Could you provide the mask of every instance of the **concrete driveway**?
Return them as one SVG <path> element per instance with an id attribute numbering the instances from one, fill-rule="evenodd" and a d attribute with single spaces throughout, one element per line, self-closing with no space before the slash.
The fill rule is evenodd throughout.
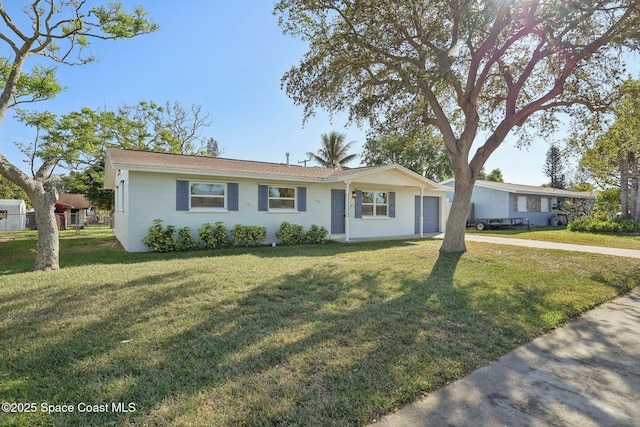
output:
<path id="1" fill-rule="evenodd" d="M 540 248 L 592 253 L 636 258 L 640 258 L 640 250 L 632 249 L 624 249 L 596 246 L 572 244 L 561 243 L 542 241 L 513 238 L 508 238 L 492 236 L 486 236 L 475 234 L 468 234 L 464 237 L 466 241 L 472 241 L 516 246 Z M 441 234 L 437 238 L 445 236 Z"/>
<path id="2" fill-rule="evenodd" d="M 640 286 L 628 293 L 598 307 L 570 323 L 515 350 L 489 365 L 478 369 L 468 376 L 429 395 L 420 401 L 409 404 L 393 414 L 382 417 L 374 426 L 378 427 L 393 426 L 597 426 L 640 426 Z M 499 244 L 516 244 L 525 246 L 602 253 L 611 255 L 640 257 L 640 251 L 621 250 L 588 246 L 586 251 L 582 245 L 567 245 L 518 239 L 472 235 L 467 239 Z"/>

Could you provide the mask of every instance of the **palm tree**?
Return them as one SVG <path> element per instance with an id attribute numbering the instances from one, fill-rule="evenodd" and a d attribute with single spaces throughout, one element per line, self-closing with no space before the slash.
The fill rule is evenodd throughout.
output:
<path id="1" fill-rule="evenodd" d="M 354 154 L 347 154 L 350 147 L 354 142 L 344 143 L 346 135 L 333 131 L 328 134 L 321 134 L 322 144 L 321 148 L 317 152 L 317 154 L 306 152 L 310 159 L 315 161 L 323 167 L 335 169 L 340 169 L 345 168 L 345 164 L 355 159 L 358 155 Z"/>

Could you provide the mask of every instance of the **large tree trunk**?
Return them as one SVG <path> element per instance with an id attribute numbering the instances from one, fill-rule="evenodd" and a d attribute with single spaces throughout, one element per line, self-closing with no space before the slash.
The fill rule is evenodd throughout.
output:
<path id="1" fill-rule="evenodd" d="M 638 220 L 640 216 L 640 212 L 638 210 L 638 195 L 639 189 L 638 164 L 638 160 L 634 154 L 630 155 L 631 175 L 631 194 L 630 207 L 631 219 Z"/>
<path id="2" fill-rule="evenodd" d="M 629 188 L 628 159 L 627 154 L 624 150 L 620 150 L 619 159 L 620 176 L 621 204 L 621 214 L 624 219 L 629 219 Z"/>
<path id="3" fill-rule="evenodd" d="M 54 211 L 57 195 L 55 188 L 45 189 L 40 182 L 35 185 L 35 191 L 29 195 L 34 208 L 37 227 L 38 237 L 37 253 L 34 270 L 50 271 L 59 269 L 59 239 L 58 228 Z"/>
<path id="4" fill-rule="evenodd" d="M 37 178 L 31 178 L 7 160 L 4 156 L 0 153 L 0 173 L 20 187 L 26 192 L 34 208 L 38 233 L 38 247 L 34 269 L 48 271 L 59 269 L 59 235 L 54 210 L 58 197 L 58 193 L 52 183 L 48 182 L 48 173 L 54 166 L 45 162 L 36 174 Z"/>
<path id="5" fill-rule="evenodd" d="M 455 192 L 447 223 L 445 235 L 440 251 L 446 253 L 460 253 L 466 251 L 465 236 L 469 208 L 475 180 L 456 177 L 455 182 Z"/>

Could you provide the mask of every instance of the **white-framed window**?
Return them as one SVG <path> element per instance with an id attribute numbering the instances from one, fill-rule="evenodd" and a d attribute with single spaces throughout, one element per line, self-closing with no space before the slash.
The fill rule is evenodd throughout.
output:
<path id="1" fill-rule="evenodd" d="M 540 211 L 543 212 L 549 212 L 549 199 L 546 197 L 541 197 Z"/>
<path id="2" fill-rule="evenodd" d="M 269 186 L 268 189 L 268 210 L 296 210 L 296 198 L 297 192 L 295 187 Z"/>
<path id="3" fill-rule="evenodd" d="M 0 220 L 3 220 L 8 218 L 8 211 L 6 210 L 0 210 Z"/>
<path id="4" fill-rule="evenodd" d="M 372 191 L 362 191 L 362 215 L 363 217 L 367 216 L 372 217 L 388 216 L 389 198 L 388 192 Z"/>
<path id="5" fill-rule="evenodd" d="M 222 209 L 226 209 L 226 184 L 222 183 L 202 182 L 195 182 L 193 181 L 189 183 L 190 209 L 196 210 L 203 209 L 209 210 Z"/>
<path id="6" fill-rule="evenodd" d="M 527 212 L 527 196 L 517 196 L 517 206 L 518 212 Z"/>

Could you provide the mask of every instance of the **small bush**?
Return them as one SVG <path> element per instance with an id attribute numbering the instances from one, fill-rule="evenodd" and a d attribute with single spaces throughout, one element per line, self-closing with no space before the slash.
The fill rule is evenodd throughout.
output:
<path id="1" fill-rule="evenodd" d="M 259 245 L 266 240 L 266 228 L 258 226 L 245 226 L 238 224 L 231 229 L 231 238 L 234 246 L 243 246 L 241 247 L 255 246 Z"/>
<path id="2" fill-rule="evenodd" d="M 312 224 L 309 230 L 305 233 L 304 238 L 305 243 L 312 244 L 322 244 L 326 243 L 327 238 L 328 234 L 328 230 L 326 228 Z"/>
<path id="3" fill-rule="evenodd" d="M 305 242 L 305 235 L 304 228 L 299 225 L 291 224 L 285 221 L 281 223 L 280 229 L 274 234 L 282 244 L 289 245 L 301 244 Z"/>
<path id="4" fill-rule="evenodd" d="M 579 219 L 572 222 L 568 225 L 569 230 L 580 232 L 597 232 L 620 233 L 627 233 L 640 232 L 640 222 L 636 221 L 619 219 L 588 218 L 586 219 Z"/>
<path id="5" fill-rule="evenodd" d="M 210 223 L 206 223 L 198 230 L 200 238 L 207 249 L 215 249 L 227 247 L 231 244 L 229 237 L 229 233 L 227 229 L 223 224 L 223 222 L 216 222 L 214 227 Z"/>
<path id="6" fill-rule="evenodd" d="M 149 247 L 154 252 L 172 252 L 178 250 L 178 245 L 174 237 L 175 231 L 175 227 L 170 225 L 164 228 L 162 219 L 154 219 L 151 227 L 148 228 L 147 236 L 143 239 L 143 243 Z"/>
<path id="7" fill-rule="evenodd" d="M 177 246 L 176 250 L 180 251 L 195 250 L 200 248 L 200 244 L 193 236 L 192 231 L 190 227 L 183 227 L 178 230 L 178 239 L 176 243 Z"/>

